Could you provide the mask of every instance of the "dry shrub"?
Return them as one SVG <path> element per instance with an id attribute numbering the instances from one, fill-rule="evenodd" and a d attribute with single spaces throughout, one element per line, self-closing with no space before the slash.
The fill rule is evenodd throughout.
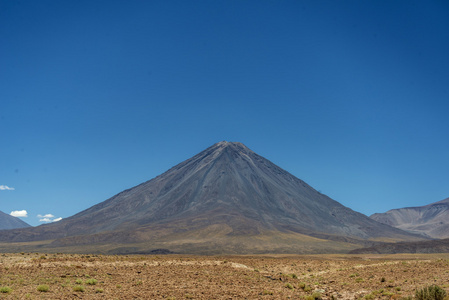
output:
<path id="1" fill-rule="evenodd" d="M 416 290 L 415 295 L 416 299 L 421 300 L 444 300 L 446 295 L 446 291 L 436 285 L 432 285 L 432 286 L 425 287 L 419 290 Z"/>

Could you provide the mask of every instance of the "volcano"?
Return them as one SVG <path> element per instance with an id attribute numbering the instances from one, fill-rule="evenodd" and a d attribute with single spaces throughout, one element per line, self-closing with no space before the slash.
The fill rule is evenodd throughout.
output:
<path id="1" fill-rule="evenodd" d="M 28 229 L 12 230 L 0 233 L 0 242 L 15 242 L 46 241 L 42 244 L 49 249 L 115 253 L 146 253 L 157 250 L 181 253 L 216 254 L 225 253 L 306 253 L 345 252 L 376 241 L 409 241 L 423 238 L 375 221 L 338 203 L 240 143 L 234 142 L 219 142 L 153 179 L 118 194 L 109 199 L 61 221 Z"/>
<path id="2" fill-rule="evenodd" d="M 18 218 L 7 214 L 1 211 L 0 212 L 0 230 L 6 230 L 10 229 L 21 228 L 30 227 L 30 225 Z"/>

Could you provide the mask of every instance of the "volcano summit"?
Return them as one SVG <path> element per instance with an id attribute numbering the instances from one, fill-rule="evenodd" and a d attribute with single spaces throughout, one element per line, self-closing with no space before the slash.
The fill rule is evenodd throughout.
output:
<path id="1" fill-rule="evenodd" d="M 124 191 L 107 200 L 62 221 L 33 228 L 0 232 L 0 242 L 15 242 L 45 241 L 45 247 L 57 251 L 78 251 L 116 253 L 146 253 L 156 249 L 165 249 L 179 253 L 217 254 L 222 253 L 304 253 L 345 252 L 376 240 L 401 241 L 419 240 L 417 236 L 375 221 L 342 205 L 317 191 L 299 179 L 252 151 L 243 144 L 234 142 L 220 142 L 172 168 L 156 178 Z"/>

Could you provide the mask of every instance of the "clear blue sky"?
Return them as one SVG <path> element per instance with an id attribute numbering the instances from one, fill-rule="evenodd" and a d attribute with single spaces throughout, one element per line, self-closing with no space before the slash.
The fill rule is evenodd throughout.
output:
<path id="1" fill-rule="evenodd" d="M 158 175 L 215 143 L 223 140 L 240 142 L 344 205 L 367 215 L 399 207 L 423 205 L 449 197 L 449 1 L 244 1 L 236 0 L 218 1 L 90 1 L 0 0 L 0 186 L 0 210 L 6 212 L 26 210 L 29 216 L 23 220 L 35 226 L 46 214 L 65 218 Z"/>

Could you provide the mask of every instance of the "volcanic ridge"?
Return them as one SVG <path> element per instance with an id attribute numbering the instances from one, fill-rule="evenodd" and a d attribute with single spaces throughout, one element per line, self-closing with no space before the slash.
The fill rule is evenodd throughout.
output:
<path id="1" fill-rule="evenodd" d="M 379 222 L 410 232 L 434 238 L 442 239 L 449 238 L 449 197 L 441 201 L 418 207 L 410 207 L 390 210 L 384 213 L 377 213 L 370 216 L 373 219 Z"/>

